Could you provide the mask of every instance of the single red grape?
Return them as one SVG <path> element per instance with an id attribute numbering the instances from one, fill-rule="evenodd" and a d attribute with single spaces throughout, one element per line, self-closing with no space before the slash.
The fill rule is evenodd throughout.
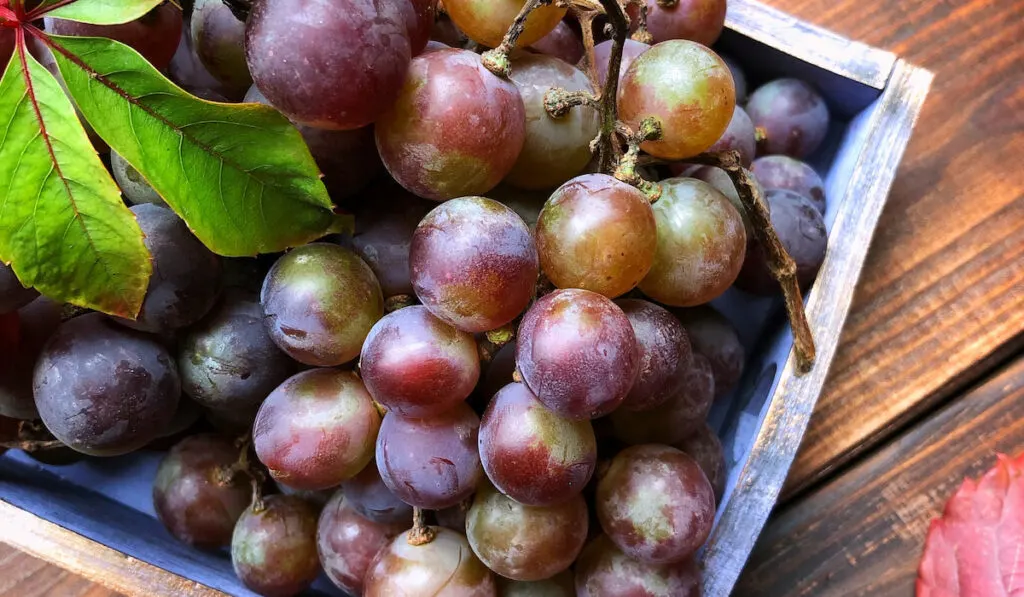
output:
<path id="1" fill-rule="evenodd" d="M 269 395 L 260 408 L 253 428 L 253 443 L 259 459 L 269 470 L 274 479 L 297 489 L 318 490 L 334 487 L 355 475 L 370 462 L 381 421 L 380 415 L 364 385 L 354 373 L 330 369 L 312 369 L 291 377 Z"/>
<path id="2" fill-rule="evenodd" d="M 599 115 L 592 106 L 578 106 L 571 109 L 566 115 L 556 118 L 548 114 L 544 106 L 545 96 L 550 89 L 559 88 L 568 91 L 593 91 L 587 76 L 577 68 L 554 57 L 522 52 L 513 55 L 511 63 L 512 70 L 511 79 L 518 89 L 523 100 L 526 117 L 525 141 L 516 162 L 505 178 L 506 183 L 526 189 L 550 189 L 556 187 L 583 171 L 592 158 L 590 143 L 599 131 Z"/>
<path id="3" fill-rule="evenodd" d="M 695 42 L 683 40 L 673 40 L 657 44 L 637 57 L 621 80 L 618 101 L 620 119 L 636 128 L 643 119 L 653 116 L 662 125 L 662 137 L 658 140 L 645 142 L 641 146 L 644 151 L 662 159 L 678 160 L 696 155 L 710 148 L 727 129 L 735 107 L 735 88 L 728 66 L 711 50 Z"/>
<path id="4" fill-rule="evenodd" d="M 481 332 L 497 328 L 511 321 L 525 309 L 534 295 L 539 266 L 536 248 L 529 228 L 513 210 L 495 201 L 480 197 L 465 197 L 444 203 L 429 213 L 416 228 L 410 249 L 410 262 L 412 283 L 418 297 L 435 316 L 459 329 L 470 332 Z"/>
<path id="5" fill-rule="evenodd" d="M 280 494 L 263 497 L 261 509 L 249 508 L 240 517 L 234 529 L 231 546 L 231 555 L 235 573 L 249 589 L 261 595 L 285 597 L 298 594 L 312 584 L 320 570 L 317 548 L 317 511 L 301 498 Z"/>
<path id="6" fill-rule="evenodd" d="M 700 166 L 684 175 L 706 182 L 719 191 L 733 204 L 743 221 L 745 231 L 748 244 L 754 239 L 754 230 L 746 209 L 729 174 L 719 168 L 711 166 Z M 764 190 L 753 176 L 753 182 L 764 196 Z M 750 172 L 746 171 L 749 177 Z"/>
<path id="7" fill-rule="evenodd" d="M 635 336 L 628 318 L 612 301 L 601 295 L 586 290 L 569 289 L 556 291 L 537 300 L 524 317 L 520 325 L 517 340 L 516 362 L 524 381 L 545 406 L 565 416 L 575 419 L 597 418 L 613 411 L 623 402 L 638 374 L 639 359 Z"/>
<path id="8" fill-rule="evenodd" d="M 483 194 L 495 187 L 514 165 L 523 146 L 526 134 L 525 111 L 522 98 L 514 84 L 489 72 L 482 64 L 479 56 L 469 50 L 450 49 L 425 53 L 412 60 L 405 82 L 396 99 L 376 122 L 375 131 L 378 150 L 387 169 L 395 180 L 412 193 L 425 198 L 441 201 L 458 197 Z"/>
<path id="9" fill-rule="evenodd" d="M 578 494 L 560 504 L 549 506 L 535 506 L 523 505 L 485 484 L 477 493 L 467 516 L 467 536 L 474 552 L 489 569 L 504 577 L 519 580 L 543 580 L 567 569 L 582 549 L 587 536 L 588 512 L 585 500 Z"/>
<path id="10" fill-rule="evenodd" d="M 664 564 L 681 562 L 692 556 L 704 543 L 711 531 L 715 510 L 715 501 L 713 488 L 695 460 L 678 449 L 656 444 L 646 444 L 625 449 L 614 458 L 609 469 L 599 482 L 595 504 L 598 517 L 606 534 L 626 554 L 647 563 Z"/>
<path id="11" fill-rule="evenodd" d="M 600 535 L 586 546 L 576 564 L 575 587 L 577 597 L 701 597 L 701 570 L 691 559 L 677 564 L 657 564 L 647 563 L 627 556 L 605 535 Z"/>
<path id="12" fill-rule="evenodd" d="M 361 516 L 347 500 L 342 491 L 337 491 L 326 504 L 319 518 L 317 534 L 317 543 L 320 563 L 330 580 L 338 587 L 350 594 L 362 595 L 364 586 L 364 578 L 376 555 L 396 537 L 408 528 L 408 522 L 386 524 L 369 520 Z"/>
<path id="13" fill-rule="evenodd" d="M 564 21 L 560 21 L 553 30 L 542 38 L 531 44 L 530 50 L 558 58 L 569 64 L 576 64 L 584 57 L 585 49 L 579 35 Z"/>
<path id="14" fill-rule="evenodd" d="M 653 206 L 658 232 L 658 246 L 653 267 L 639 285 L 640 290 L 660 303 L 675 306 L 691 306 L 707 302 L 723 293 L 735 280 L 743 264 L 747 241 L 742 219 L 739 212 L 722 193 L 702 181 L 685 178 L 673 178 L 661 182 L 662 196 Z"/>
<path id="15" fill-rule="evenodd" d="M 427 596 L 446 597 L 497 597 L 494 575 L 474 554 L 465 536 L 446 528 L 435 528 L 436 535 L 432 541 L 423 545 L 414 546 L 409 543 L 408 533 L 402 533 L 381 550 L 367 572 L 363 597 Z"/>
<path id="16" fill-rule="evenodd" d="M 652 46 L 648 44 L 627 38 L 623 46 L 619 75 L 620 86 L 624 75 L 635 60 Z M 599 83 L 604 87 L 609 69 L 610 57 L 613 41 L 607 40 L 595 45 L 594 50 L 594 56 Z"/>
<path id="17" fill-rule="evenodd" d="M 445 0 L 444 7 L 453 22 L 472 40 L 482 45 L 493 48 L 499 45 L 525 3 L 525 0 L 491 0 L 484 2 L 473 0 Z M 517 41 L 517 47 L 526 47 L 539 40 L 553 30 L 565 15 L 567 8 L 561 8 L 553 4 L 543 5 L 531 12 L 527 19 L 522 33 Z"/>
<path id="18" fill-rule="evenodd" d="M 389 490 L 380 477 L 376 464 L 371 462 L 360 473 L 341 484 L 341 490 L 344 494 L 348 505 L 355 509 L 360 515 L 372 521 L 385 524 L 400 523 L 408 523 L 413 517 L 413 508 L 402 501 Z"/>
<path id="19" fill-rule="evenodd" d="M 498 392 L 491 401 L 482 419 L 479 437 L 479 453 L 486 474 L 499 490 L 521 503 L 540 506 L 562 503 L 581 492 L 593 474 L 597 457 L 596 439 L 590 422 L 572 420 L 550 410 L 540 403 L 525 384 L 511 383 Z"/>
<path id="20" fill-rule="evenodd" d="M 656 43 L 676 39 L 690 40 L 706 46 L 714 45 L 723 30 L 726 14 L 726 0 L 646 0 L 647 8 L 647 29 Z M 635 4 L 630 4 L 628 12 L 633 19 L 639 17 L 639 11 Z"/>
<path id="21" fill-rule="evenodd" d="M 763 130 L 764 137 L 759 146 L 759 154 L 783 154 L 798 158 L 805 158 L 813 154 L 820 146 L 827 135 L 830 116 L 828 108 L 822 96 L 812 86 L 798 79 L 786 78 L 775 80 L 761 86 L 752 93 L 746 107 L 754 126 Z"/>
<path id="22" fill-rule="evenodd" d="M 385 416 L 377 442 L 376 459 L 378 470 L 385 485 L 398 497 L 407 503 L 425 509 L 440 509 L 454 506 L 472 494 L 483 474 L 477 447 L 480 419 L 467 404 L 461 403 L 446 412 L 427 418 L 413 419 L 391 412 Z"/>
<path id="23" fill-rule="evenodd" d="M 458 330 L 432 315 L 426 307 L 418 305 L 404 308 L 387 315 L 374 325 L 364 343 L 360 360 L 360 373 L 372 397 L 388 409 L 405 416 L 422 417 L 441 413 L 466 399 L 473 390 L 480 376 L 480 364 L 476 341 L 471 334 Z"/>
<path id="24" fill-rule="evenodd" d="M 616 302 L 630 321 L 636 337 L 640 364 L 638 376 L 621 407 L 629 411 L 647 410 L 660 405 L 677 393 L 692 363 L 692 355 L 690 343 L 682 324 L 670 312 L 653 303 L 638 299 L 623 299 Z"/>
<path id="25" fill-rule="evenodd" d="M 780 189 L 773 189 L 766 192 L 765 197 L 771 211 L 771 222 L 782 244 L 796 265 L 797 278 L 804 291 L 812 284 L 825 258 L 828 240 L 826 227 L 822 215 L 810 200 L 794 192 Z M 781 294 L 781 288 L 769 269 L 766 252 L 760 243 L 754 242 L 749 245 L 743 267 L 736 280 L 736 287 L 753 294 L 768 296 Z"/>
<path id="26" fill-rule="evenodd" d="M 705 423 L 698 427 L 682 441 L 677 443 L 673 446 L 691 456 L 700 466 L 714 489 L 716 503 L 719 503 L 724 493 L 728 473 L 723 446 L 718 436 L 710 426 Z"/>
<path id="27" fill-rule="evenodd" d="M 201 434 L 188 437 L 175 445 L 162 460 L 157 471 L 152 490 L 154 509 L 158 518 L 171 534 L 181 541 L 200 548 L 212 549 L 230 545 L 235 524 L 252 500 L 249 481 L 240 474 L 234 475 L 225 473 L 239 458 L 239 449 L 230 440 L 214 434 Z"/>
<path id="28" fill-rule="evenodd" d="M 660 405 L 644 411 L 630 411 L 622 407 L 610 415 L 614 436 L 624 443 L 633 445 L 651 442 L 672 444 L 680 441 L 705 421 L 714 399 L 714 379 L 710 363 L 702 354 L 693 353 L 691 365 L 684 364 L 677 391 Z"/>
<path id="29" fill-rule="evenodd" d="M 730 150 L 739 151 L 741 165 L 750 168 L 756 153 L 756 148 L 755 128 L 747 112 L 741 106 L 736 106 L 728 126 L 722 135 L 707 151 L 712 152 L 720 152 Z"/>
<path id="30" fill-rule="evenodd" d="M 246 28 L 246 58 L 255 84 L 273 105 L 294 121 L 324 129 L 351 129 L 365 126 L 375 121 L 395 100 L 406 77 L 412 52 L 406 11 L 413 12 L 407 0 L 259 0 L 253 4 Z"/>
<path id="31" fill-rule="evenodd" d="M 657 243 L 657 228 L 651 205 L 645 195 L 634 187 L 605 174 L 586 174 L 575 178 L 558 188 L 544 206 L 537 223 L 536 240 L 542 269 L 552 283 L 561 288 L 577 288 L 591 291 L 613 298 L 631 290 L 648 272 L 653 264 Z"/>
<path id="32" fill-rule="evenodd" d="M 126 44 L 137 51 L 158 70 L 166 68 L 174 55 L 182 34 L 183 22 L 181 10 L 172 3 L 166 2 L 159 5 L 143 16 L 127 23 L 115 25 L 95 25 L 48 17 L 45 20 L 45 28 L 48 33 L 59 35 L 108 38 Z"/>
<path id="33" fill-rule="evenodd" d="M 722 315 L 709 305 L 685 309 L 676 309 L 672 312 L 678 317 L 686 330 L 694 351 L 703 355 L 709 360 L 714 377 L 715 397 L 721 398 L 734 388 L 742 376 L 745 360 L 745 350 L 733 325 Z"/>
<path id="34" fill-rule="evenodd" d="M 279 258 L 267 274 L 261 293 L 264 321 L 274 342 L 291 357 L 305 364 L 317 366 L 336 366 L 356 358 L 370 329 L 383 316 L 383 299 L 379 284 L 370 268 L 351 250 L 327 243 L 314 243 L 296 248 Z"/>
<path id="35" fill-rule="evenodd" d="M 824 189 L 824 183 L 821 178 L 811 166 L 799 160 L 784 155 L 772 155 L 756 159 L 751 166 L 751 171 L 756 177 L 761 186 L 767 189 L 780 189 L 787 190 L 800 194 L 812 202 L 819 212 L 824 214 L 826 210 L 826 201 Z"/>

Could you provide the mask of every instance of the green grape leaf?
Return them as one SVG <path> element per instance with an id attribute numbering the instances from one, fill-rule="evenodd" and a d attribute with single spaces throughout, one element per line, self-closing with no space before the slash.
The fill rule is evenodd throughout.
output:
<path id="1" fill-rule="evenodd" d="M 137 169 L 212 251 L 227 256 L 252 256 L 303 244 L 344 227 L 345 220 L 336 216 L 317 167 L 298 130 L 274 108 L 255 104 L 223 104 L 197 99 L 170 82 L 130 47 L 115 41 L 99 38 L 51 36 L 49 43 L 67 87 L 86 119 L 111 147 Z"/>
<path id="2" fill-rule="evenodd" d="M 73 0 L 69 3 L 64 0 L 51 1 L 47 3 L 53 7 L 48 8 L 45 3 L 33 12 L 45 12 L 46 16 L 97 25 L 109 25 L 122 24 L 138 19 L 160 4 L 163 0 Z"/>
<path id="3" fill-rule="evenodd" d="M 97 156 L 69 100 L 54 77 L 22 47 L 14 53 L 0 81 L 0 219 L 0 259 L 11 264 L 23 284 L 30 285 L 51 298 L 133 319 L 140 310 L 152 268 L 138 223 L 120 198 L 120 191 Z"/>

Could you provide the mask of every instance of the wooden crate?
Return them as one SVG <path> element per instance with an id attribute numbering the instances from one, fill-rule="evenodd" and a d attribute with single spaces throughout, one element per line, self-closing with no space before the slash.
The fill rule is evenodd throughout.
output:
<path id="1" fill-rule="evenodd" d="M 714 303 L 736 323 L 749 355 L 745 377 L 730 399 L 718 403 L 710 418 L 723 438 L 730 467 L 729 480 L 712 535 L 702 555 L 706 597 L 728 596 L 779 494 L 832 361 L 866 253 L 901 158 L 931 82 L 932 74 L 903 62 L 890 53 L 849 41 L 752 0 L 730 0 L 726 31 L 717 47 L 738 60 L 748 75 L 751 87 L 778 76 L 795 76 L 816 84 L 826 97 L 835 120 L 824 150 L 813 161 L 824 177 L 829 205 L 826 220 L 830 235 L 828 255 L 806 304 L 818 348 L 818 364 L 810 374 L 798 378 L 793 372 L 792 339 L 777 300 L 751 300 L 732 290 Z M 252 595 L 234 578 L 228 554 L 198 552 L 174 540 L 153 517 L 150 499 L 151 483 L 160 453 L 144 453 L 62 467 L 42 467 L 16 452 L 0 457 L 0 540 L 129 595 L 193 596 Z M 321 581 L 311 593 L 340 594 Z"/>

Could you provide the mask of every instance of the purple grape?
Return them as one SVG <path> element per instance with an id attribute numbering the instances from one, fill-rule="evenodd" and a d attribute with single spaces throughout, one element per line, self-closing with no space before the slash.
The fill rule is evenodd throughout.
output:
<path id="1" fill-rule="evenodd" d="M 466 399 L 473 390 L 480 376 L 480 363 L 476 343 L 472 335 L 457 329 L 438 319 L 424 306 L 410 306 L 389 314 L 374 325 L 364 343 L 360 360 L 361 377 L 372 396 L 388 409 L 405 416 L 422 417 L 442 413 Z"/>
<path id="2" fill-rule="evenodd" d="M 704 422 L 714 400 L 714 379 L 710 363 L 703 355 L 694 352 L 691 365 L 684 370 L 678 391 L 660 405 L 644 411 L 631 411 L 621 408 L 610 415 L 615 437 L 626 444 L 634 445 L 652 442 L 672 444 L 682 440 Z"/>
<path id="3" fill-rule="evenodd" d="M 317 549 L 317 511 L 299 497 L 278 494 L 265 497 L 261 509 L 248 508 L 239 519 L 232 535 L 231 554 L 235 574 L 251 590 L 261 595 L 285 597 L 298 594 L 310 585 L 319 573 L 320 567 Z"/>
<path id="4" fill-rule="evenodd" d="M 603 88 L 606 81 L 609 69 L 610 57 L 613 41 L 607 40 L 595 45 L 594 50 L 594 57 L 598 79 Z M 627 38 L 623 47 L 621 64 L 619 74 L 620 84 L 623 77 L 634 60 L 651 47 L 650 45 Z"/>
<path id="5" fill-rule="evenodd" d="M 770 208 L 772 224 L 784 247 L 796 263 L 798 281 L 805 291 L 813 282 L 824 260 L 827 248 L 827 231 L 822 215 L 811 201 L 802 196 L 790 191 L 775 189 L 766 192 L 766 199 Z M 770 272 L 764 248 L 758 243 L 750 243 L 742 269 L 736 281 L 736 287 L 753 294 L 769 296 L 781 293 L 781 288 Z"/>
<path id="6" fill-rule="evenodd" d="M 164 347 L 152 337 L 116 324 L 110 319 L 98 313 L 89 313 L 64 322 L 47 342 L 36 364 L 33 382 L 34 397 L 41 419 L 52 434 L 69 447 L 83 453 L 96 456 L 114 456 L 126 454 L 142 447 L 157 437 L 176 412 L 181 391 L 179 378 L 173 360 Z"/>
<path id="7" fill-rule="evenodd" d="M 400 523 L 406 524 L 413 519 L 413 508 L 402 501 L 391 492 L 381 479 L 379 472 L 375 463 L 371 462 L 360 473 L 341 484 L 341 490 L 344 494 L 348 505 L 355 509 L 361 516 L 377 523 L 388 524 Z"/>
<path id="8" fill-rule="evenodd" d="M 627 448 L 618 454 L 598 485 L 595 507 L 602 527 L 609 538 L 628 556 L 653 564 L 668 564 L 681 562 L 691 557 L 704 543 L 711 531 L 715 510 L 715 501 L 713 488 L 695 460 L 679 450 L 664 445 L 648 444 Z"/>
<path id="9" fill-rule="evenodd" d="M 757 151 L 754 125 L 746 111 L 741 106 L 736 106 L 729 124 L 722 136 L 707 150 L 711 152 L 718 152 L 730 150 L 739 151 L 741 164 L 745 167 L 750 167 Z"/>
<path id="10" fill-rule="evenodd" d="M 682 323 L 687 333 L 694 351 L 703 355 L 709 360 L 714 378 L 715 398 L 722 398 L 737 385 L 743 373 L 745 360 L 745 350 L 736 330 L 728 320 L 711 306 L 701 306 L 687 309 L 676 309 L 672 312 Z"/>
<path id="11" fill-rule="evenodd" d="M 213 549 L 230 545 L 235 524 L 251 502 L 251 489 L 248 480 L 241 475 L 226 474 L 225 470 L 235 464 L 239 456 L 239 449 L 229 440 L 213 434 L 202 434 L 188 437 L 175 445 L 160 463 L 153 486 L 153 502 L 157 517 L 173 536 L 181 541 L 200 548 Z"/>
<path id="12" fill-rule="evenodd" d="M 183 26 L 182 11 L 171 3 L 162 3 L 143 16 L 127 23 L 112 25 L 97 25 L 50 17 L 45 18 L 45 30 L 49 33 L 60 35 L 109 38 L 132 47 L 157 69 L 165 69 L 173 57 L 181 36 Z"/>
<path id="13" fill-rule="evenodd" d="M 366 575 L 364 597 L 428 596 L 447 597 L 497 597 L 494 576 L 473 552 L 465 536 L 446 528 L 436 528 L 436 535 L 431 542 L 416 547 L 408 542 L 408 533 L 403 533 L 391 541 L 377 556 Z"/>
<path id="14" fill-rule="evenodd" d="M 254 3 L 246 28 L 246 55 L 249 68 L 256 85 L 272 104 L 294 121 L 319 128 L 347 130 L 365 126 L 375 121 L 394 102 L 406 77 L 412 53 L 405 13 L 408 0 L 264 0 Z"/>
<path id="15" fill-rule="evenodd" d="M 736 97 L 737 105 L 745 104 L 747 100 L 748 85 L 745 73 L 738 63 L 730 56 L 723 54 L 719 54 L 728 67 L 733 77 L 736 93 Z"/>
<path id="16" fill-rule="evenodd" d="M 412 283 L 418 297 L 435 316 L 459 329 L 469 332 L 482 332 L 497 328 L 510 322 L 525 309 L 534 295 L 539 267 L 537 251 L 529 228 L 513 210 L 495 201 L 480 197 L 465 197 L 446 202 L 431 211 L 417 227 L 410 250 L 410 260 Z"/>
<path id="17" fill-rule="evenodd" d="M 184 221 L 169 209 L 152 204 L 139 204 L 131 208 L 145 237 L 144 242 L 153 262 L 153 271 L 140 312 L 134 321 L 120 318 L 115 320 L 134 329 L 155 333 L 164 333 L 193 324 L 203 317 L 215 304 L 220 288 L 222 269 L 219 258 L 192 235 Z"/>
<path id="18" fill-rule="evenodd" d="M 589 145 L 599 131 L 599 114 L 590 106 L 573 107 L 566 115 L 556 118 L 547 113 L 544 105 L 547 92 L 554 87 L 570 91 L 592 91 L 589 79 L 581 70 L 554 57 L 528 53 L 513 54 L 511 79 L 520 92 L 526 112 L 526 131 L 524 144 L 514 165 L 504 179 L 506 183 L 522 188 L 538 190 L 555 188 L 583 171 L 593 157 Z"/>
<path id="19" fill-rule="evenodd" d="M 503 388 L 513 381 L 513 374 L 515 370 L 515 359 L 516 343 L 514 339 L 500 349 L 486 366 L 486 372 L 477 390 L 480 397 L 487 403 Z"/>
<path id="20" fill-rule="evenodd" d="M 437 519 L 438 525 L 452 530 L 464 534 L 466 531 L 468 510 L 471 504 L 465 501 L 458 505 L 436 511 L 435 515 Z"/>
<path id="21" fill-rule="evenodd" d="M 511 383 L 497 393 L 491 401 L 482 420 L 479 437 L 479 453 L 486 474 L 499 490 L 521 503 L 540 506 L 562 503 L 581 492 L 593 474 L 597 455 L 596 441 L 590 421 L 575 421 L 545 408 L 523 383 Z"/>
<path id="22" fill-rule="evenodd" d="M 252 79 L 247 66 L 245 54 L 245 23 L 234 16 L 228 6 L 219 0 L 195 0 L 190 20 L 190 30 L 196 54 L 208 72 L 220 82 L 235 97 L 241 96 L 252 84 Z"/>
<path id="23" fill-rule="evenodd" d="M 544 54 L 558 58 L 569 64 L 576 64 L 583 58 L 585 50 L 579 35 L 564 21 L 560 21 L 551 32 L 532 44 L 529 49 Z"/>
<path id="24" fill-rule="evenodd" d="M 726 0 L 677 0 L 669 3 L 664 0 L 646 0 L 647 8 L 647 28 L 656 43 L 676 39 L 691 40 L 707 46 L 713 45 L 723 31 L 726 14 Z M 628 11 L 632 19 L 639 17 L 639 11 L 635 4 L 629 4 Z"/>
<path id="25" fill-rule="evenodd" d="M 367 187 L 383 170 L 383 165 L 376 151 L 373 126 L 368 126 L 347 130 L 335 130 L 296 123 L 296 127 L 302 136 L 319 168 L 324 175 L 324 181 L 332 198 L 336 201 L 350 198 Z M 271 105 L 269 100 L 253 85 L 246 94 L 244 101 Z"/>
<path id="26" fill-rule="evenodd" d="M 427 418 L 416 419 L 405 417 L 393 412 L 386 413 L 376 445 L 376 460 L 379 473 L 386 486 L 398 497 L 407 503 L 416 507 L 435 510 L 454 506 L 472 494 L 483 474 L 477 447 L 480 420 L 468 405 L 462 403 L 443 413 Z"/>
<path id="27" fill-rule="evenodd" d="M 263 322 L 262 310 L 257 295 L 233 288 L 226 293 L 214 311 L 197 325 L 189 329 L 178 345 L 177 362 L 184 392 L 201 405 L 216 410 L 251 410 L 258 407 L 269 394 L 295 371 L 296 365 L 271 339 Z"/>
<path id="28" fill-rule="evenodd" d="M 261 293 L 264 321 L 274 342 L 291 357 L 305 364 L 317 366 L 336 366 L 352 360 L 359 355 L 363 342 L 372 326 L 383 316 L 383 299 L 379 284 L 368 265 L 350 250 L 333 244 L 315 243 L 296 248 L 278 259 L 267 275 Z"/>
<path id="29" fill-rule="evenodd" d="M 44 297 L 39 297 L 17 310 L 0 316 L 7 324 L 0 324 L 0 328 L 10 329 L 11 333 L 0 333 L 0 354 L 5 355 L 0 361 L 0 415 L 21 420 L 32 420 L 40 418 L 34 401 L 32 388 L 34 367 L 46 342 L 61 324 L 61 304 Z"/>
<path id="30" fill-rule="evenodd" d="M 605 535 L 600 535 L 586 546 L 576 564 L 575 589 L 577 597 L 701 597 L 701 573 L 699 568 L 691 559 L 678 564 L 650 564 L 627 556 Z"/>
<path id="31" fill-rule="evenodd" d="M 376 555 L 396 537 L 408 528 L 408 522 L 387 524 L 369 520 L 361 516 L 351 505 L 341 491 L 334 494 L 321 513 L 318 524 L 317 541 L 320 564 L 334 585 L 351 594 L 362 595 L 364 586 L 364 578 Z"/>
<path id="32" fill-rule="evenodd" d="M 812 202 L 819 212 L 824 214 L 826 210 L 826 200 L 823 181 L 811 166 L 799 160 L 785 156 L 778 155 L 761 157 L 753 162 L 751 170 L 763 187 L 767 189 L 780 189 L 792 191 L 803 196 Z"/>
<path id="33" fill-rule="evenodd" d="M 587 536 L 588 512 L 585 500 L 578 494 L 560 504 L 551 506 L 535 506 L 523 505 L 485 484 L 477 493 L 467 516 L 466 534 L 473 551 L 489 569 L 504 577 L 524 581 L 543 580 L 568 569 L 582 549 Z"/>
<path id="34" fill-rule="evenodd" d="M 663 308 L 650 302 L 637 299 L 623 299 L 616 302 L 630 321 L 636 337 L 639 357 L 639 374 L 621 408 L 632 411 L 647 410 L 660 405 L 678 392 L 692 361 L 690 342 L 682 325 L 672 314 Z"/>
<path id="35" fill-rule="evenodd" d="M 517 343 L 516 362 L 524 381 L 545 406 L 565 416 L 575 419 L 597 418 L 613 411 L 624 401 L 638 374 L 639 358 L 635 335 L 628 318 L 612 301 L 596 293 L 584 290 L 569 289 L 556 291 L 537 300 L 520 323 Z"/>
<path id="36" fill-rule="evenodd" d="M 329 369 L 312 369 L 289 378 L 269 395 L 261 406 L 253 428 L 253 441 L 256 453 L 274 479 L 297 489 L 320 490 L 334 487 L 357 474 L 370 462 L 381 421 L 380 414 L 360 379 L 352 372 Z"/>
<path id="37" fill-rule="evenodd" d="M 723 445 L 714 430 L 706 423 L 701 425 L 681 442 L 677 443 L 673 446 L 692 457 L 700 466 L 714 489 L 716 503 L 719 503 L 724 493 L 727 476 L 726 463 Z"/>
<path id="38" fill-rule="evenodd" d="M 26 305 L 39 296 L 38 292 L 31 288 L 27 288 L 22 285 L 16 276 L 12 268 L 0 261 L 0 313 L 7 313 L 15 311 Z"/>
<path id="39" fill-rule="evenodd" d="M 830 116 L 828 108 L 822 96 L 810 85 L 797 79 L 786 78 L 772 81 L 760 87 L 751 94 L 746 109 L 755 127 L 763 130 L 764 138 L 759 144 L 759 155 L 781 154 L 803 159 L 814 153 L 825 139 L 828 129 Z"/>
<path id="40" fill-rule="evenodd" d="M 353 250 L 370 266 L 380 283 L 384 296 L 389 297 L 402 294 L 413 295 L 414 291 L 410 276 L 409 255 L 413 234 L 417 226 L 434 205 L 407 192 L 395 183 L 371 187 L 364 195 L 366 199 L 355 210 L 356 229 L 352 239 Z"/>

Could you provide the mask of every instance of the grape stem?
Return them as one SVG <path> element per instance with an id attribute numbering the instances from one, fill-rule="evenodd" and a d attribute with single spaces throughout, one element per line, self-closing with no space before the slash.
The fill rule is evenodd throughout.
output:
<path id="1" fill-rule="evenodd" d="M 58 440 L 18 440 L 12 441 L 0 442 L 0 447 L 11 449 L 19 449 L 26 452 L 44 451 L 66 447 L 64 443 Z"/>
<path id="2" fill-rule="evenodd" d="M 628 148 L 615 170 L 614 175 L 617 179 L 632 185 L 645 194 L 652 203 L 660 198 L 662 191 L 659 184 L 643 179 L 636 171 L 637 163 L 640 156 L 640 147 L 643 142 L 658 139 L 662 136 L 662 127 L 660 121 L 653 117 L 648 117 L 641 121 L 639 131 L 635 132 L 629 130 L 623 123 L 618 123 L 617 130 L 627 141 Z"/>
<path id="3" fill-rule="evenodd" d="M 553 0 L 530 0 L 525 3 L 506 33 L 501 43 L 498 47 L 483 53 L 482 58 L 484 66 L 495 75 L 509 77 L 511 70 L 508 54 L 513 51 L 525 27 L 526 21 L 531 12 L 544 5 L 550 5 Z"/>
<path id="4" fill-rule="evenodd" d="M 514 321 L 493 330 L 488 331 L 483 337 L 478 340 L 478 353 L 481 361 L 485 363 L 490 362 L 501 348 L 514 340 L 516 335 L 518 320 Z"/>
<path id="5" fill-rule="evenodd" d="M 648 8 L 646 0 L 631 0 L 632 4 L 638 7 L 639 13 L 637 21 L 637 27 L 630 38 L 636 41 L 647 44 L 653 44 L 653 35 L 648 32 L 647 25 Z"/>
<path id="6" fill-rule="evenodd" d="M 436 529 L 433 528 L 426 524 L 424 511 L 420 508 L 414 506 L 413 511 L 413 528 L 408 532 L 407 541 L 410 545 L 416 546 L 420 546 L 428 544 L 433 541 L 436 536 Z"/>
<path id="7" fill-rule="evenodd" d="M 752 225 L 756 239 L 766 251 L 771 274 L 779 283 L 783 292 L 788 316 L 793 331 L 797 374 L 802 375 L 812 370 L 816 356 L 816 351 L 813 336 L 806 318 L 803 301 L 796 273 L 796 265 L 779 238 L 771 222 L 768 206 L 752 176 L 742 165 L 738 151 L 732 150 L 716 153 L 705 153 L 686 159 L 686 163 L 706 165 L 720 168 L 727 173 L 735 186 Z"/>

